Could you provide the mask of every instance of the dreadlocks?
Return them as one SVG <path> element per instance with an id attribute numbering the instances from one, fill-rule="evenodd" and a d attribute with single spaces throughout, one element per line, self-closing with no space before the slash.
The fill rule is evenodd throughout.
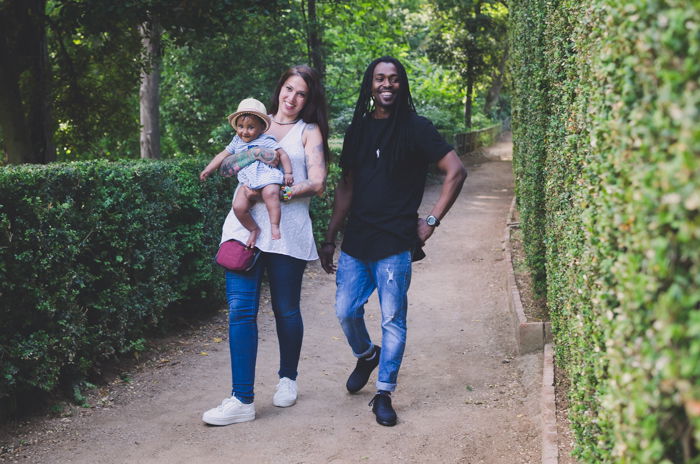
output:
<path id="1" fill-rule="evenodd" d="M 395 173 L 405 160 L 408 131 L 408 124 L 409 116 L 416 111 L 410 92 L 406 70 L 399 60 L 390 56 L 384 56 L 371 62 L 364 73 L 359 96 L 355 108 L 352 121 L 345 136 L 340 162 L 344 172 L 350 165 L 351 161 L 358 151 L 366 122 L 374 108 L 373 102 L 371 97 L 373 76 L 375 67 L 380 63 L 391 63 L 396 67 L 400 84 L 395 102 L 389 120 L 388 128 L 381 141 L 380 148 L 390 161 L 391 171 Z"/>

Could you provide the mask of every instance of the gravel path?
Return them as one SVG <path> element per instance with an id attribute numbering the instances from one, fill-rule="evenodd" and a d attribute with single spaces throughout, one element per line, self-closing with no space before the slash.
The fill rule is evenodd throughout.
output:
<path id="1" fill-rule="evenodd" d="M 469 166 L 469 176 L 461 196 L 426 246 L 427 259 L 415 264 L 410 294 L 408 343 L 394 401 L 400 423 L 392 428 L 377 425 L 367 405 L 374 392 L 375 371 L 368 386 L 355 396 L 345 392 L 344 383 L 355 362 L 334 316 L 334 277 L 324 274 L 317 262 L 309 266 L 302 293 L 305 335 L 299 379 L 300 399 L 295 406 L 281 410 L 270 403 L 276 383 L 277 346 L 272 315 L 267 301 L 259 316 L 261 329 L 256 386 L 256 421 L 224 427 L 209 427 L 201 422 L 201 412 L 219 403 L 230 389 L 230 380 L 225 311 L 187 332 L 164 340 L 123 376 L 95 389 L 88 398 L 93 408 L 66 407 L 62 414 L 5 425 L 0 431 L 0 461 L 43 463 L 201 463 L 224 462 L 263 463 L 534 463 L 541 460 L 539 411 L 542 353 L 517 357 L 505 289 L 505 264 L 501 241 L 513 190 L 510 144 L 502 141 Z M 380 341 L 378 304 L 375 295 L 366 308 L 371 334 Z M 422 214 L 426 212 L 439 195 L 439 184 L 427 187 Z"/>

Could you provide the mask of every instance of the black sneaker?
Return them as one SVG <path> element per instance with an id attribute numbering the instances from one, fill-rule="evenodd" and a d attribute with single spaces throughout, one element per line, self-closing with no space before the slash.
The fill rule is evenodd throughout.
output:
<path id="1" fill-rule="evenodd" d="M 377 366 L 379 362 L 381 348 L 375 345 L 374 353 L 367 357 L 358 359 L 356 366 L 346 382 L 346 388 L 351 393 L 355 393 L 362 389 L 367 383 L 371 373 Z M 371 357 L 371 360 L 366 358 Z"/>
<path id="2" fill-rule="evenodd" d="M 369 404 L 372 408 L 372 412 L 375 414 L 377 423 L 386 426 L 394 426 L 397 422 L 397 416 L 395 411 L 392 406 L 391 397 L 388 393 L 381 392 L 376 394 Z"/>

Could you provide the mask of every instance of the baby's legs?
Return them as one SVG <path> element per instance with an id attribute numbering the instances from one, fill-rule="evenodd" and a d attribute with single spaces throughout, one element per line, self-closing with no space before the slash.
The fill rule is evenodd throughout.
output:
<path id="1" fill-rule="evenodd" d="M 246 246 L 252 248 L 255 244 L 258 235 L 260 230 L 257 224 L 250 213 L 250 210 L 253 205 L 253 201 L 251 201 L 248 194 L 251 191 L 245 186 L 239 188 L 234 197 L 232 207 L 236 216 L 240 222 L 250 233 Z"/>
<path id="2" fill-rule="evenodd" d="M 270 184 L 262 188 L 262 197 L 267 209 L 269 215 L 271 227 L 271 238 L 274 240 L 280 239 L 281 235 L 279 226 L 281 215 L 280 200 L 279 196 L 280 188 L 279 184 Z"/>

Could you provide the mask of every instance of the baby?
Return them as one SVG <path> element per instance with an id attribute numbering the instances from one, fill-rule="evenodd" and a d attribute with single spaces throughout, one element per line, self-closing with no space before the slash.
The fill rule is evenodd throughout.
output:
<path id="1" fill-rule="evenodd" d="M 280 186 L 284 185 L 289 186 L 293 184 L 292 165 L 289 156 L 281 147 L 273 136 L 263 133 L 270 128 L 270 118 L 267 114 L 265 106 L 259 100 L 248 98 L 241 101 L 236 112 L 227 117 L 237 134 L 226 148 L 229 153 L 234 154 L 255 147 L 261 147 L 273 149 L 277 152 L 284 172 L 260 161 L 256 161 L 240 170 L 237 177 L 240 184 L 246 187 L 238 189 L 233 200 L 233 211 L 240 222 L 250 233 L 246 246 L 253 248 L 259 234 L 260 229 L 250 213 L 253 202 L 250 197 L 251 190 L 261 190 L 261 195 L 269 215 L 271 227 L 271 239 L 281 239 L 280 226 L 281 209 L 280 204 Z"/>

